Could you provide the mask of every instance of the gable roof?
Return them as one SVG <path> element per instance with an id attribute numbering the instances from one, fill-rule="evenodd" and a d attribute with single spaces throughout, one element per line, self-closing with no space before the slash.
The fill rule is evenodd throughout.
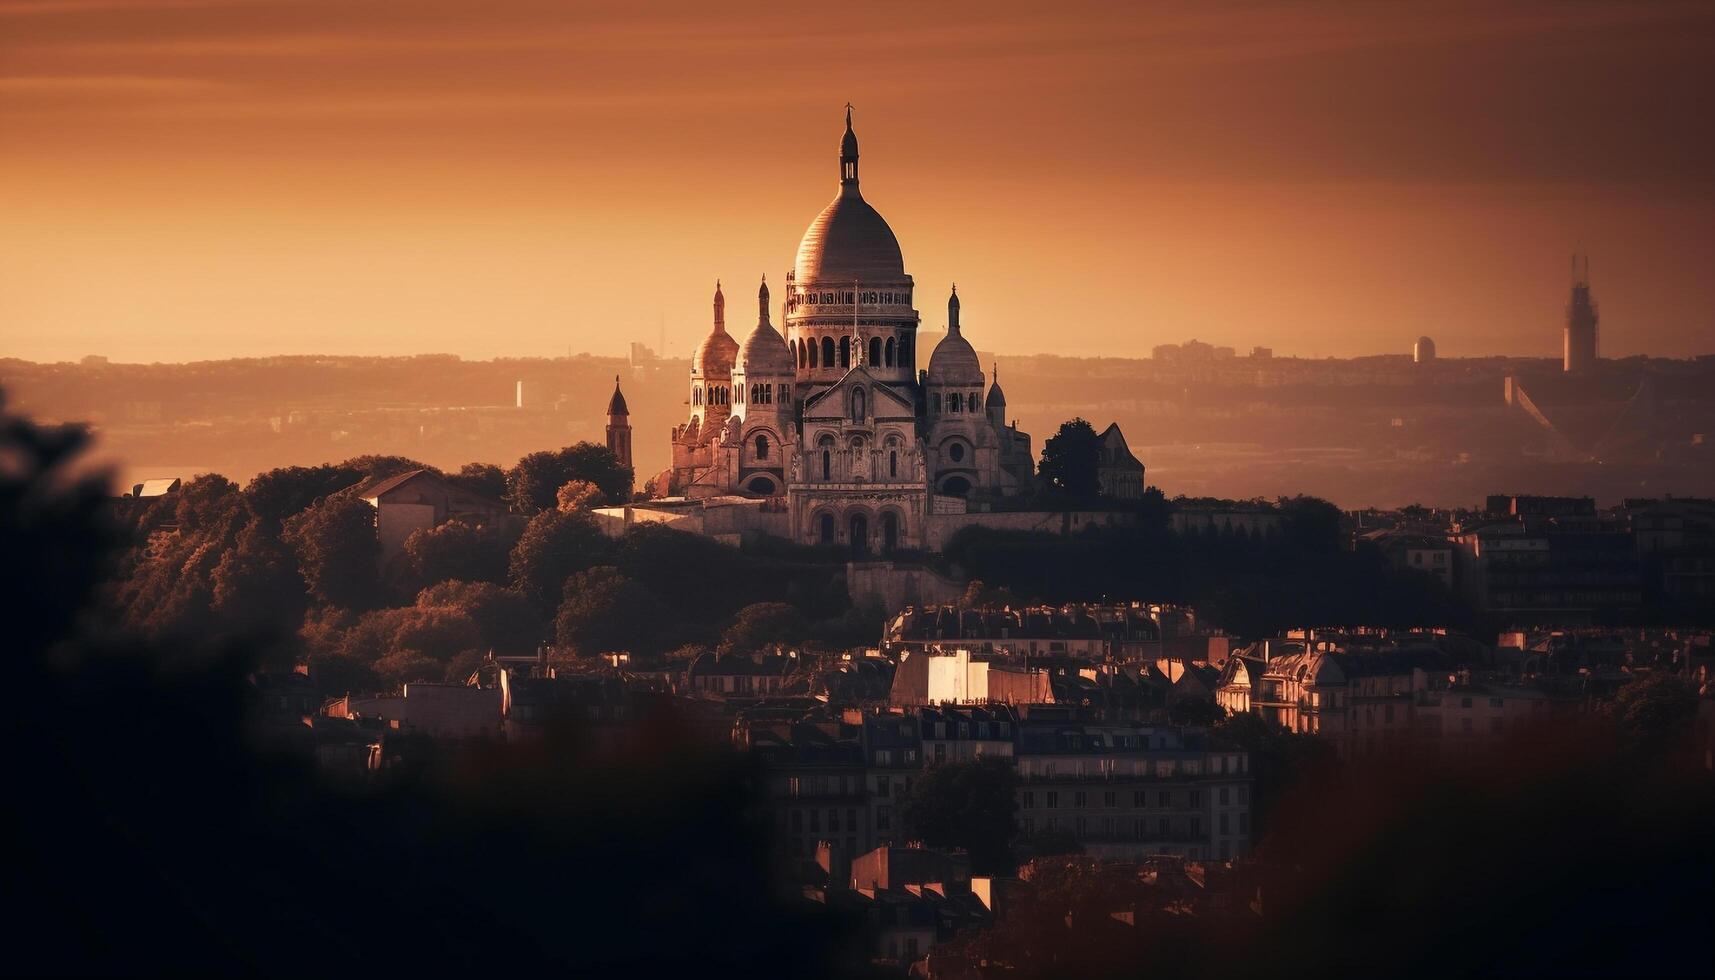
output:
<path id="1" fill-rule="evenodd" d="M 1100 435 L 1100 439 L 1105 449 L 1113 453 L 1112 457 L 1104 462 L 1110 463 L 1137 462 L 1136 458 L 1131 452 L 1124 436 L 1117 423 L 1111 423 Z"/>
<path id="2" fill-rule="evenodd" d="M 844 410 L 835 411 L 832 415 L 813 416 L 814 409 L 837 391 L 847 390 L 856 384 L 863 384 L 870 390 L 893 401 L 900 409 L 902 418 L 907 416 L 915 418 L 916 407 L 914 398 L 893 388 L 889 383 L 879 380 L 862 365 L 854 365 L 833 385 L 809 396 L 804 403 L 805 418 L 829 418 L 844 417 Z M 837 405 L 843 404 L 843 399 L 836 399 L 831 403 Z"/>

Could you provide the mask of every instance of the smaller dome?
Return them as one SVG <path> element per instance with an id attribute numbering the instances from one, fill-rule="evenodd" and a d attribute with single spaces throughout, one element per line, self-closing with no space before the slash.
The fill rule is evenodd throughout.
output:
<path id="1" fill-rule="evenodd" d="M 928 368 L 929 382 L 933 384 L 981 384 L 984 380 L 980 367 L 980 362 L 972 345 L 958 333 L 950 332 L 936 346 L 931 356 Z"/>
<path id="2" fill-rule="evenodd" d="M 796 368 L 795 359 L 784 338 L 771 325 L 764 323 L 756 326 L 746 339 L 740 353 L 737 370 L 748 379 L 764 377 L 794 377 Z"/>
<path id="3" fill-rule="evenodd" d="M 718 279 L 713 299 L 713 327 L 710 333 L 699 346 L 693 358 L 692 370 L 694 374 L 710 380 L 729 380 L 733 369 L 738 351 L 738 343 L 726 332 L 724 318 L 725 304 L 724 297 Z"/>
<path id="4" fill-rule="evenodd" d="M 607 415 L 629 415 L 628 407 L 620 388 L 620 378 L 616 374 L 614 391 L 607 408 Z"/>
<path id="5" fill-rule="evenodd" d="M 740 345 L 723 329 L 717 328 L 708 335 L 699 347 L 694 358 L 693 367 L 698 374 L 707 379 L 718 380 L 730 379 Z"/>
<path id="6" fill-rule="evenodd" d="M 998 369 L 996 365 L 991 365 L 991 371 L 990 375 L 993 380 L 986 397 L 986 403 L 991 410 L 1004 408 L 1006 403 L 1004 392 L 998 382 Z"/>
<path id="7" fill-rule="evenodd" d="M 960 323 L 960 305 L 955 286 L 948 304 L 948 333 L 934 348 L 928 366 L 928 381 L 932 384 L 965 385 L 981 385 L 984 380 L 977 355 L 973 347 L 962 335 Z"/>
<path id="8" fill-rule="evenodd" d="M 795 358 L 782 335 L 772 327 L 769 318 L 769 292 L 764 279 L 759 289 L 759 315 L 757 325 L 747 337 L 740 352 L 737 370 L 749 380 L 759 378 L 794 377 L 796 369 Z"/>

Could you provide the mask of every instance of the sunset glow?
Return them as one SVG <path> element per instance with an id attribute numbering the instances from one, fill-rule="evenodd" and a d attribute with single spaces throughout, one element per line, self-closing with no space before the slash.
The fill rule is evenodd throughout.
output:
<path id="1" fill-rule="evenodd" d="M 1715 140 L 1708 125 L 1715 15 L 1706 4 L 1209 5 L 866 4 L 863 11 L 549 2 L 0 2 L 0 355 L 50 361 L 100 353 L 121 361 L 191 360 L 276 353 L 455 353 L 469 357 L 618 354 L 634 339 L 685 357 L 706 329 L 709 285 L 784 273 L 805 223 L 830 195 L 840 105 L 854 102 L 865 140 L 865 191 L 898 231 L 916 281 L 936 293 L 956 278 L 985 351 L 1137 356 L 1187 338 L 1303 356 L 1405 353 L 1419 334 L 1433 334 L 1444 356 L 1555 354 L 1569 252 L 1589 252 L 1605 306 L 1604 356 L 1701 354 L 1715 315 Z M 919 302 L 928 332 L 942 328 L 935 302 Z"/>

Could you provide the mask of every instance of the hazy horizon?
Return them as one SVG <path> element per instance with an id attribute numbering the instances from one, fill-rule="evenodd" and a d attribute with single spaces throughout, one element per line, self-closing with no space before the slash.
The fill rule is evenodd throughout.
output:
<path id="1" fill-rule="evenodd" d="M 1706 354 L 1715 312 L 1715 139 L 1703 124 L 1714 83 L 1715 8 L 1685 3 L 1391 6 L 1156 3 L 1128 10 L 1007 4 L 873 7 L 858 29 L 843 12 L 547 4 L 518 0 L 483 5 L 143 0 L 65 4 L 0 2 L 0 309 L 0 355 L 59 361 L 94 353 L 136 363 L 297 354 L 400 356 L 434 350 L 475 358 L 621 353 L 632 339 L 683 357 L 707 330 L 713 280 L 744 296 L 762 274 L 783 275 L 807 223 L 834 193 L 841 105 L 855 103 L 866 194 L 898 233 L 927 331 L 939 331 L 948 283 L 959 281 L 970 339 L 989 350 L 1130 358 L 1184 339 L 1311 357 L 1404 353 L 1424 333 L 1448 356 L 1557 356 L 1571 251 L 1590 253 L 1605 356 Z"/>

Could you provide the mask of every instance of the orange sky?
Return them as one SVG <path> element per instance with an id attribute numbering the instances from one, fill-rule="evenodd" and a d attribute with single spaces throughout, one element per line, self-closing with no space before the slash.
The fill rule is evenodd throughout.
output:
<path id="1" fill-rule="evenodd" d="M 941 328 L 947 282 L 959 281 L 967 335 L 985 351 L 1136 355 L 1187 337 L 1306 356 L 1406 352 L 1419 333 L 1434 335 L 1443 354 L 1557 354 L 1570 250 L 1590 251 L 1606 355 L 1715 351 L 1715 5 L 1705 3 L 1233 4 L 588 4 L 541 0 L 37 0 L 0 6 L 0 357 L 179 360 L 276 353 L 454 353 L 475 357 L 618 352 L 666 327 L 671 352 L 683 354 L 707 329 L 708 294 L 717 275 L 744 295 L 760 273 L 784 275 L 805 225 L 834 194 L 841 104 L 856 104 L 865 193 L 899 234 L 928 330 Z"/>

